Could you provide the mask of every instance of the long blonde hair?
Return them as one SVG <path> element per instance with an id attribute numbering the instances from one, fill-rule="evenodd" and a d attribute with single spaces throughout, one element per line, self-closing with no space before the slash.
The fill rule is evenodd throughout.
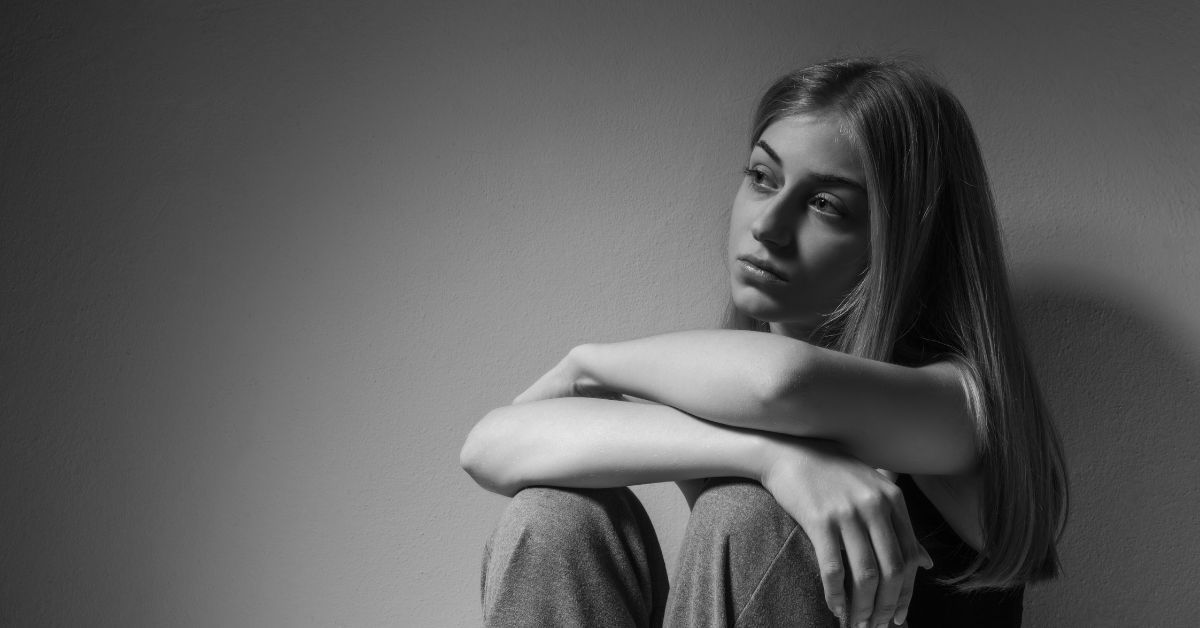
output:
<path id="1" fill-rule="evenodd" d="M 950 92 L 910 63 L 861 58 L 835 60 L 804 68 L 780 78 L 762 97 L 755 115 L 751 143 L 775 120 L 804 113 L 837 113 L 859 154 L 866 174 L 871 227 L 869 264 L 861 280 L 814 334 L 814 343 L 858 356 L 913 366 L 948 359 L 959 367 L 974 416 L 984 490 L 981 511 L 985 547 L 969 570 L 948 581 L 963 590 L 1005 587 L 1056 577 L 1060 569 L 1055 545 L 1066 523 L 1068 494 L 1067 475 L 1061 442 L 1049 416 L 1015 322 L 992 195 L 975 134 L 963 107 Z M 730 301 L 725 327 L 768 331 L 767 325 L 738 311 Z"/>

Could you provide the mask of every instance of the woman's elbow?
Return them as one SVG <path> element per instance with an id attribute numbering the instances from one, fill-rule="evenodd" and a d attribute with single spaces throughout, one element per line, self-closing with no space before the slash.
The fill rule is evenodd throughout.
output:
<path id="1" fill-rule="evenodd" d="M 812 413 L 812 399 L 819 384 L 817 380 L 819 375 L 814 353 L 811 346 L 805 343 L 797 343 L 771 368 L 764 369 L 756 386 L 754 397 L 759 415 L 774 418 L 780 431 L 797 436 L 826 436 L 818 422 L 819 415 Z"/>
<path id="2" fill-rule="evenodd" d="M 460 450 L 459 462 L 462 469 L 475 479 L 483 468 L 486 449 L 486 433 L 484 425 L 488 420 L 489 414 L 479 421 L 468 434 Z"/>
<path id="3" fill-rule="evenodd" d="M 927 475 L 959 476 L 971 475 L 977 472 L 981 459 L 976 451 L 957 448 L 939 456 L 927 458 L 924 463 L 929 465 L 928 469 L 924 470 Z"/>
<path id="4" fill-rule="evenodd" d="M 498 408 L 490 412 L 473 427 L 461 448 L 459 460 L 461 468 L 481 487 L 489 491 L 511 497 L 521 488 L 508 465 L 504 464 L 505 457 L 504 442 L 502 438 L 505 408 Z"/>
<path id="5" fill-rule="evenodd" d="M 982 460 L 982 455 L 971 433 L 965 430 L 949 430 L 945 434 L 928 436 L 913 444 L 913 448 L 921 452 L 916 457 L 924 467 L 919 472 L 929 475 L 960 476 L 973 474 L 977 471 Z"/>
<path id="6" fill-rule="evenodd" d="M 950 458 L 950 468 L 948 474 L 953 475 L 969 475 L 977 472 L 983 459 L 982 452 L 972 434 L 960 436 L 954 449 L 954 454 Z"/>

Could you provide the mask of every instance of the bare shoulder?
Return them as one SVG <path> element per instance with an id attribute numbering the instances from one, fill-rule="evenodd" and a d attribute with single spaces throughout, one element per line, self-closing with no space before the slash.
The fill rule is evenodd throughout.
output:
<path id="1" fill-rule="evenodd" d="M 964 374 L 962 364 L 953 360 L 940 360 L 920 366 L 909 367 L 910 371 L 923 378 L 928 382 L 947 388 L 961 390 L 964 383 Z"/>

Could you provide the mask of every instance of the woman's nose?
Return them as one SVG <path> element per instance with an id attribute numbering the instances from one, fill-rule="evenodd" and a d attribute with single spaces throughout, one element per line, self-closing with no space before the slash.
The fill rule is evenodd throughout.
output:
<path id="1" fill-rule="evenodd" d="M 786 248 L 792 244 L 793 236 L 793 226 L 788 218 L 785 203 L 781 202 L 775 202 L 767 205 L 751 225 L 751 233 L 755 240 L 770 247 L 779 248 Z"/>

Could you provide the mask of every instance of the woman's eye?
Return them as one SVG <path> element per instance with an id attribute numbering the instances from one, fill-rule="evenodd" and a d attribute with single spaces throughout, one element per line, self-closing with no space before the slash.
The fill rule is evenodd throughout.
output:
<path id="1" fill-rule="evenodd" d="M 771 177 L 770 173 L 759 167 L 748 167 L 743 170 L 750 183 L 752 188 L 759 191 L 770 191 L 775 189 L 774 183 Z"/>
<path id="2" fill-rule="evenodd" d="M 824 195 L 813 196 L 809 203 L 812 208 L 820 213 L 839 218 L 844 216 L 844 212 L 838 204 L 832 199 Z"/>

